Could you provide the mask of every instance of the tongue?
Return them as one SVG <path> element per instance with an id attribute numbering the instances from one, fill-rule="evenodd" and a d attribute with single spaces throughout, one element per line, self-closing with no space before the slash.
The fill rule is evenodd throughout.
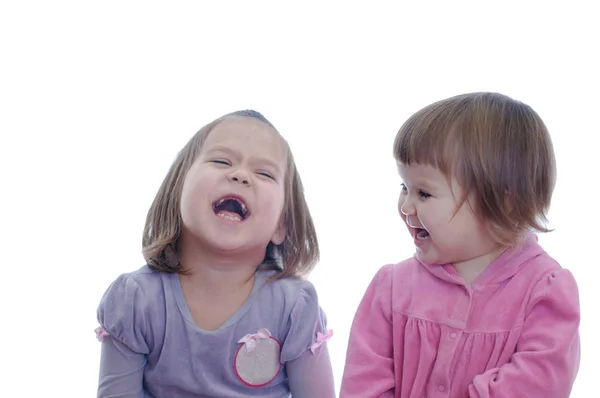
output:
<path id="1" fill-rule="evenodd" d="M 228 199 L 222 203 L 218 206 L 217 211 L 218 209 L 217 214 L 221 213 L 225 213 L 231 215 L 235 215 L 239 218 L 243 218 L 242 209 L 239 203 L 234 200 Z"/>
<path id="2" fill-rule="evenodd" d="M 429 233 L 425 230 L 424 229 L 420 229 L 417 234 L 417 238 L 420 239 L 425 239 L 429 237 Z"/>

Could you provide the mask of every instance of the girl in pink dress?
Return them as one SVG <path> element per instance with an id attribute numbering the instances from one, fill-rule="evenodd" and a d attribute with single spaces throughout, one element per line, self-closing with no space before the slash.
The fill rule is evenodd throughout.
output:
<path id="1" fill-rule="evenodd" d="M 545 222 L 555 183 L 555 159 L 551 140 L 543 121 L 529 106 L 497 93 L 474 93 L 449 98 L 425 107 L 408 119 L 397 134 L 394 145 L 394 154 L 402 184 L 398 210 L 416 246 L 415 258 L 382 267 L 368 288 L 356 314 L 351 331 L 340 398 L 402 397 L 568 398 L 578 370 L 580 351 L 578 331 L 580 316 L 577 285 L 571 273 L 563 268 L 539 246 L 535 232 L 549 232 Z"/>

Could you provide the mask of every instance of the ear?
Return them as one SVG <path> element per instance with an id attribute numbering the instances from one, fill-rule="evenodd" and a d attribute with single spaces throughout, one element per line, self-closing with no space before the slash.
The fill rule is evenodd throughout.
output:
<path id="1" fill-rule="evenodd" d="M 279 224 L 272 237 L 271 242 L 276 245 L 280 245 L 285 239 L 285 238 L 287 231 L 287 227 L 284 221 L 282 219 Z"/>

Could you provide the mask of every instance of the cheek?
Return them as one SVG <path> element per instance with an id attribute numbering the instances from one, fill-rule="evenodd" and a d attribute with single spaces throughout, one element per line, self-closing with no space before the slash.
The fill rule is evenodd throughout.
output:
<path id="1" fill-rule="evenodd" d="M 182 218 L 183 223 L 188 226 L 192 223 L 196 216 L 198 206 L 195 205 L 196 199 L 193 194 L 189 191 L 183 190 L 181 195 L 180 208 L 179 210 Z"/>
<path id="2" fill-rule="evenodd" d="M 193 181 L 185 181 L 181 192 L 180 201 L 182 209 L 187 208 L 193 207 L 193 203 L 198 200 L 198 188 Z"/>
<path id="3" fill-rule="evenodd" d="M 263 209 L 268 212 L 279 218 L 283 212 L 285 200 L 285 196 L 283 188 L 279 187 L 269 187 L 271 188 L 262 193 L 262 200 L 260 200 Z"/>
<path id="4" fill-rule="evenodd" d="M 180 212 L 184 218 L 188 218 L 198 213 L 198 211 L 208 201 L 206 185 L 197 179 L 189 178 L 191 179 L 186 179 L 183 185 L 180 196 Z"/>
<path id="5" fill-rule="evenodd" d="M 472 235 L 479 236 L 481 232 L 482 225 L 477 218 L 468 205 L 464 205 L 459 211 L 456 215 L 453 221 L 454 225 L 461 230 L 463 235 Z"/>
<path id="6" fill-rule="evenodd" d="M 190 188 L 189 184 L 185 181 L 180 194 L 180 209 L 181 215 L 185 217 L 188 212 L 188 210 L 191 206 L 191 200 L 193 196 L 191 195 Z"/>
<path id="7" fill-rule="evenodd" d="M 281 189 L 275 201 L 276 205 L 274 206 L 277 210 L 277 218 L 281 218 L 282 215 L 284 210 L 286 201 L 285 198 L 285 194 L 283 190 L 284 189 Z"/>
<path id="8" fill-rule="evenodd" d="M 442 203 L 428 203 L 423 207 L 419 213 L 419 218 L 425 227 L 434 231 L 442 232 L 445 234 L 451 235 L 455 228 L 459 225 L 461 225 L 461 216 L 460 211 L 455 214 L 456 209 L 454 205 Z"/>

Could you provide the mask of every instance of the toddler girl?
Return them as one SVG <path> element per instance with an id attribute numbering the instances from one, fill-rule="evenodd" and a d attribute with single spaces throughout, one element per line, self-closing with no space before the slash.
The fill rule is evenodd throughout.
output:
<path id="1" fill-rule="evenodd" d="M 394 154 L 402 184 L 398 209 L 417 250 L 415 256 L 398 264 L 384 266 L 373 279 L 357 311 L 351 331 L 341 392 L 341 398 L 402 397 L 568 398 L 578 369 L 580 353 L 578 331 L 580 317 L 577 286 L 570 272 L 564 269 L 540 247 L 533 232 L 548 232 L 545 222 L 555 182 L 555 160 L 550 136 L 540 117 L 527 105 L 496 93 L 475 93 L 454 97 L 429 105 L 409 118 L 396 136 Z"/>
<path id="2" fill-rule="evenodd" d="M 137 271 L 121 275 L 110 286 L 99 304 L 97 334 L 102 343 L 98 397 L 289 397 L 334 397 L 332 371 L 325 341 L 331 336 L 312 284 L 299 277 L 307 274 L 317 262 L 319 253 L 317 239 L 298 173 L 289 146 L 270 122 L 256 111 L 241 111 L 223 116 L 204 127 L 187 143 L 168 172 L 149 210 L 143 236 L 143 251 L 147 264 Z"/>

